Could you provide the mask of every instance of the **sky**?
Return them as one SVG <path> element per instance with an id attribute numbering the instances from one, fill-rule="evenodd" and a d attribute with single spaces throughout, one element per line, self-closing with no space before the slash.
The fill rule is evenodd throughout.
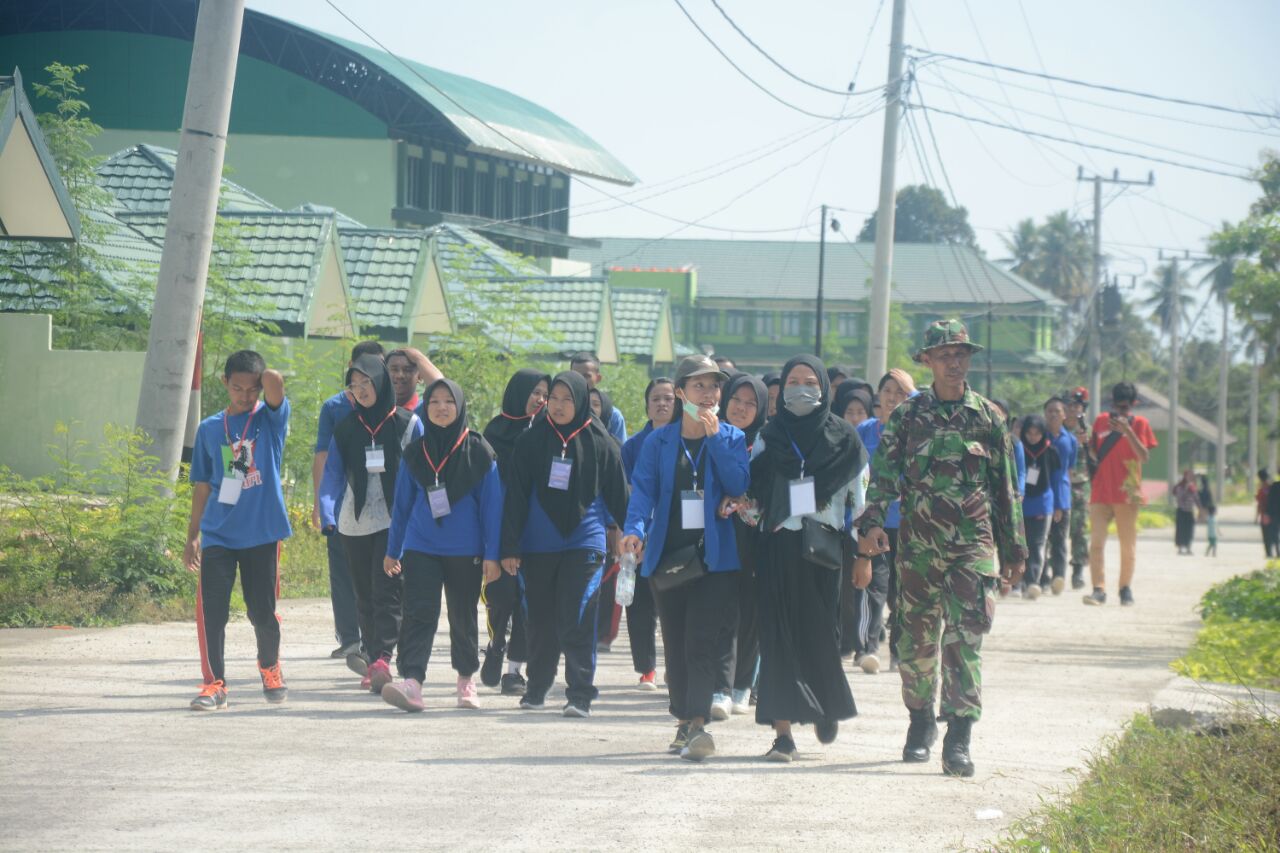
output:
<path id="1" fill-rule="evenodd" d="M 817 240 L 820 203 L 829 204 L 851 240 L 878 198 L 884 111 L 876 89 L 886 81 L 892 0 L 720 0 L 720 5 L 746 34 L 796 77 L 852 96 L 817 90 L 789 77 L 742 38 L 709 0 L 680 0 L 714 42 L 778 101 L 744 78 L 697 31 L 674 0 L 470 0 L 462 3 L 332 0 L 391 52 L 510 90 L 547 108 L 584 130 L 641 178 L 633 189 L 591 180 L 574 181 L 570 230 L 574 235 Z M 1071 144 L 1080 141 L 1240 175 L 1257 165 L 1263 148 L 1280 149 L 1280 122 L 1114 94 L 947 60 L 919 59 L 913 102 L 1066 139 L 1052 142 L 943 115 L 913 110 L 900 138 L 897 185 L 931 182 L 967 208 L 980 245 L 993 260 L 1008 257 L 1002 238 L 1016 222 L 1066 209 L 1083 220 L 1092 217 L 1092 185 L 1077 181 L 1077 170 L 1156 182 L 1150 187 L 1104 187 L 1103 238 L 1109 271 L 1141 280 L 1154 270 L 1160 249 L 1200 251 L 1214 226 L 1243 218 L 1259 192 L 1249 181 Z M 905 43 L 916 48 L 1172 97 L 1280 114 L 1280 4 L 1274 0 L 1128 2 L 1017 0 L 907 0 Z M 357 41 L 369 41 L 324 0 L 249 0 L 249 7 Z M 1197 332 L 1212 325 L 1207 311 Z"/>

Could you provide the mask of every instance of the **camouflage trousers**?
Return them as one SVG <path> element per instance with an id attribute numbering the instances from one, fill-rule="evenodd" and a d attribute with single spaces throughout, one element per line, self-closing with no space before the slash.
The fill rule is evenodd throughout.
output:
<path id="1" fill-rule="evenodd" d="M 1074 575 L 1081 574 L 1084 567 L 1088 566 L 1090 545 L 1088 520 L 1089 516 L 1090 482 L 1073 483 L 1071 487 L 1072 505 L 1070 512 L 1070 562 Z"/>
<path id="2" fill-rule="evenodd" d="M 979 719 L 981 715 L 981 649 L 983 638 L 991 629 L 999 580 L 994 576 L 981 574 L 971 565 L 949 563 L 947 556 L 935 554 L 913 554 L 898 558 L 899 582 L 893 619 L 900 621 L 899 653 L 903 703 L 910 709 L 932 708 L 939 692 L 939 667 L 941 671 L 941 715 Z"/>

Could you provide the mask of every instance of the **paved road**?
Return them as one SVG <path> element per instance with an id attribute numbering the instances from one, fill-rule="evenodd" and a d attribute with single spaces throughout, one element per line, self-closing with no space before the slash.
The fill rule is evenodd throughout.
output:
<path id="1" fill-rule="evenodd" d="M 695 767 L 663 753 L 672 731 L 663 695 L 636 692 L 626 653 L 603 655 L 598 680 L 603 692 L 589 721 L 517 712 L 511 701 L 486 691 L 481 713 L 454 710 L 445 632 L 439 636 L 426 691 L 430 711 L 410 717 L 359 691 L 342 664 L 331 660 L 326 601 L 284 601 L 285 671 L 293 694 L 285 707 L 266 707 L 258 689 L 249 626 L 242 620 L 229 628 L 231 711 L 201 715 L 185 710 L 200 677 L 193 626 L 181 624 L 70 631 L 0 631 L 0 849 L 363 849 L 375 847 L 593 849 L 784 848 L 890 850 L 952 850 L 992 838 L 1054 790 L 1071 785 L 1073 767 L 1172 679 L 1166 664 L 1188 646 L 1198 625 L 1192 607 L 1209 584 L 1264 562 L 1244 507 L 1225 510 L 1218 557 L 1175 557 L 1171 531 L 1153 532 L 1140 540 L 1136 608 L 1084 608 L 1079 596 L 1001 603 L 986 653 L 986 715 L 974 733 L 975 779 L 943 778 L 936 765 L 905 765 L 898 761 L 906 722 L 895 674 L 849 675 L 861 715 L 842 729 L 838 743 L 822 749 L 807 729 L 797 736 L 803 760 L 787 767 L 760 762 L 771 735 L 747 717 L 714 726 L 720 756 Z M 978 820 L 986 809 L 1000 809 L 1000 819 Z"/>

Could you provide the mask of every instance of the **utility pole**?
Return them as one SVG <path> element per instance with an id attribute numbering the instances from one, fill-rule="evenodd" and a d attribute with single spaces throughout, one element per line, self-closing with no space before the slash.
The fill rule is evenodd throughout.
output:
<path id="1" fill-rule="evenodd" d="M 1145 181 L 1124 180 L 1119 177 L 1118 170 L 1113 170 L 1113 175 L 1109 178 L 1098 175 L 1086 178 L 1083 167 L 1078 167 L 1077 181 L 1092 183 L 1094 191 L 1093 208 L 1093 249 L 1092 274 L 1093 292 L 1085 315 L 1089 333 L 1089 394 L 1096 411 L 1101 411 L 1101 368 L 1102 364 L 1101 349 L 1101 312 L 1099 302 L 1104 284 L 1103 258 L 1101 245 L 1102 185 L 1107 184 L 1152 186 L 1154 182 L 1154 173 L 1150 171 Z"/>
<path id="2" fill-rule="evenodd" d="M 993 313 L 991 303 L 988 303 L 988 308 L 986 316 L 986 342 L 985 346 L 986 358 L 986 398 L 991 399 L 993 391 L 992 338 Z"/>
<path id="3" fill-rule="evenodd" d="M 823 332 L 824 290 L 825 240 L 827 217 L 827 204 L 822 204 L 821 209 L 820 235 L 817 296 L 814 339 L 815 343 L 815 354 L 819 360 L 823 358 Z"/>
<path id="4" fill-rule="evenodd" d="M 1217 439 L 1215 449 L 1215 472 L 1216 498 L 1218 505 L 1224 501 L 1227 461 L 1227 419 L 1229 380 L 1229 331 L 1230 303 L 1225 292 L 1219 296 L 1222 302 L 1221 341 L 1219 364 L 1219 381 L 1217 405 Z"/>
<path id="5" fill-rule="evenodd" d="M 1256 340 L 1256 331 L 1251 369 L 1249 397 L 1248 452 L 1247 477 L 1247 496 L 1252 497 L 1255 492 L 1255 478 L 1258 467 L 1258 429 L 1260 370 L 1260 342 Z"/>
<path id="6" fill-rule="evenodd" d="M 895 179 L 899 124 L 902 108 L 904 46 L 903 41 L 906 0 L 894 0 L 893 4 L 889 62 L 886 89 L 886 105 L 883 136 L 879 202 L 876 217 L 876 236 L 869 320 L 868 353 L 866 370 L 869 380 L 874 382 L 886 372 L 887 366 L 891 282 L 896 200 Z"/>
<path id="7" fill-rule="evenodd" d="M 1170 268 L 1170 296 L 1171 302 L 1169 320 L 1170 348 L 1171 348 L 1169 374 L 1169 447 L 1167 452 L 1168 466 L 1167 476 L 1169 501 L 1173 501 L 1173 489 L 1180 478 L 1179 449 L 1179 434 L 1180 430 L 1179 415 L 1180 406 L 1179 393 L 1181 343 L 1179 338 L 1180 328 L 1181 303 L 1179 257 L 1160 250 L 1158 256 L 1160 260 L 1168 261 Z"/>
<path id="8" fill-rule="evenodd" d="M 221 0 L 199 3 L 177 160 L 137 412 L 137 423 L 153 440 L 149 451 L 158 458 L 158 468 L 176 481 L 190 396 L 202 307 L 211 250 L 244 10 L 244 0 Z"/>

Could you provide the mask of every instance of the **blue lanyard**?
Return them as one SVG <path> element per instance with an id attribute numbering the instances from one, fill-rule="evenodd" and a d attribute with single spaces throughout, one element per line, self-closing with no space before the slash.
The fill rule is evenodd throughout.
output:
<path id="1" fill-rule="evenodd" d="M 791 436 L 788 430 L 783 426 L 783 430 L 792 446 L 794 451 L 800 462 L 800 477 L 803 478 L 805 470 L 805 458 L 802 452 Z"/>
<path id="2" fill-rule="evenodd" d="M 694 490 L 698 490 L 699 480 L 699 467 L 706 450 L 706 439 L 704 438 L 696 460 L 691 455 L 687 448 L 683 436 L 680 436 L 680 442 L 681 448 L 692 469 L 692 475 Z"/>

